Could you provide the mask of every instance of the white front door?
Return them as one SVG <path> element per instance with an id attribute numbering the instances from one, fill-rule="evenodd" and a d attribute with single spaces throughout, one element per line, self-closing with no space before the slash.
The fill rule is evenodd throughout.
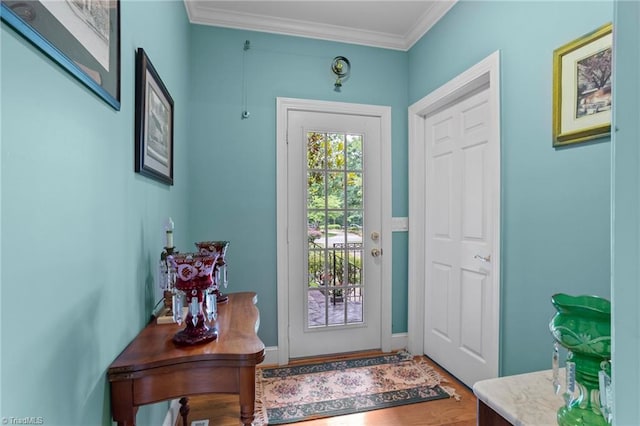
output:
<path id="1" fill-rule="evenodd" d="M 494 376 L 497 363 L 497 337 L 492 330 L 497 309 L 493 302 L 497 287 L 493 278 L 494 245 L 493 238 L 494 232 L 493 207 L 499 157 L 495 155 L 495 141 L 491 136 L 491 110 L 489 102 L 489 90 L 485 89 L 471 95 L 426 117 L 424 122 L 426 177 L 425 184 L 427 209 L 425 233 L 425 308 L 424 353 L 471 387 L 478 380 Z"/>
<path id="2" fill-rule="evenodd" d="M 288 341 L 290 358 L 381 348 L 382 290 L 383 260 L 386 255 L 382 248 L 389 245 L 390 232 L 383 230 L 382 173 L 386 168 L 382 167 L 381 148 L 383 128 L 381 117 L 344 112 L 294 110 L 287 111 L 286 195 L 287 239 L 286 255 L 287 263 L 286 277 L 278 277 L 288 282 Z"/>

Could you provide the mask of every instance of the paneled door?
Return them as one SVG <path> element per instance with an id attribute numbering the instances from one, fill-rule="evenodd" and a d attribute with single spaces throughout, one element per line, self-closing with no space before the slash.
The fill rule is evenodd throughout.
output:
<path id="1" fill-rule="evenodd" d="M 381 138 L 382 126 L 381 117 L 345 112 L 290 110 L 287 119 L 287 257 L 289 358 L 381 348 L 381 317 L 383 248 L 381 183 Z"/>
<path id="2" fill-rule="evenodd" d="M 494 246 L 493 242 L 494 228 L 493 201 L 495 193 L 499 157 L 495 139 L 491 137 L 491 112 L 488 89 L 483 89 L 426 117 L 424 122 L 426 177 L 425 186 L 427 207 L 425 234 L 425 307 L 424 352 L 470 387 L 478 380 L 494 376 L 497 363 L 497 331 L 492 327 L 499 312 L 493 302 L 498 290 L 493 277 Z"/>

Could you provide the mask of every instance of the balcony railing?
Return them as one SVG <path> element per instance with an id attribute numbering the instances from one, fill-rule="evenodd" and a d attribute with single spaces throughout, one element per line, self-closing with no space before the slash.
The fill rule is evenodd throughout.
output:
<path id="1" fill-rule="evenodd" d="M 310 242 L 309 249 L 309 284 L 322 290 L 327 288 L 333 304 L 344 302 L 346 296 L 351 301 L 361 301 L 362 293 L 362 276 L 361 257 L 363 244 L 360 242 L 332 243 L 332 249 L 326 249 L 314 242 Z M 329 251 L 329 255 L 325 266 L 325 251 Z"/>

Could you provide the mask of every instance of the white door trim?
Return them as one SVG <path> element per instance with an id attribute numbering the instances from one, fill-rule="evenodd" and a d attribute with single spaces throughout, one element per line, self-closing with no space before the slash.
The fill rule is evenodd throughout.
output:
<path id="1" fill-rule="evenodd" d="M 288 111 L 303 111 L 361 115 L 379 117 L 381 122 L 381 206 L 382 226 L 380 232 L 380 246 L 384 254 L 381 258 L 382 289 L 381 300 L 381 343 L 383 351 L 391 351 L 392 331 L 391 307 L 392 297 L 392 278 L 391 267 L 392 263 L 391 190 L 391 107 L 381 106 L 277 97 L 277 104 L 276 166 L 277 180 L 277 280 L 278 344 L 278 364 L 283 365 L 289 362 L 289 336 L 288 313 L 289 305 L 287 273 L 289 265 L 287 255 L 288 224 L 287 209 L 288 202 L 287 179 L 287 143 Z"/>
<path id="2" fill-rule="evenodd" d="M 447 105 L 488 84 L 492 134 L 500 147 L 500 52 L 496 51 L 480 62 L 409 107 L 408 117 L 409 123 L 409 231 L 408 267 L 408 350 L 414 354 L 423 354 L 424 340 L 424 324 L 425 242 L 423 237 L 425 233 L 425 220 L 427 210 L 424 184 L 426 175 L 424 162 L 425 154 L 424 140 L 425 116 L 438 110 Z M 492 212 L 495 221 L 493 240 L 494 238 L 493 285 L 497 291 L 493 292 L 493 304 L 496 308 L 491 326 L 495 337 L 495 351 L 499 355 L 500 311 L 500 231 L 501 227 L 500 214 L 500 161 L 498 161 L 498 168 L 495 172 L 497 177 Z M 496 365 L 490 367 L 498 374 L 499 370 L 499 362 L 496 356 Z"/>

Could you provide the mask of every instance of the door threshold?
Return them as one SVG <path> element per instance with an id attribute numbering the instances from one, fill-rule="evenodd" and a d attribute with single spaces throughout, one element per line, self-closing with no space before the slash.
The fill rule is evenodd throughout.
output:
<path id="1" fill-rule="evenodd" d="M 326 354 L 309 356 L 305 357 L 291 358 L 289 360 L 288 365 L 299 364 L 306 364 L 312 362 L 318 362 L 342 360 L 346 359 L 363 358 L 379 356 L 385 354 L 380 348 L 376 349 L 373 349 L 341 353 Z M 395 350 L 391 352 L 396 352 Z"/>

